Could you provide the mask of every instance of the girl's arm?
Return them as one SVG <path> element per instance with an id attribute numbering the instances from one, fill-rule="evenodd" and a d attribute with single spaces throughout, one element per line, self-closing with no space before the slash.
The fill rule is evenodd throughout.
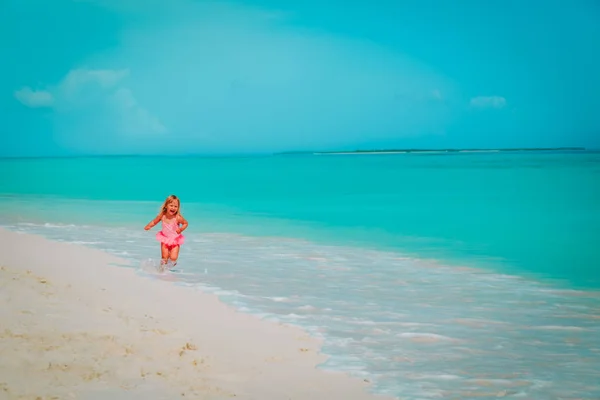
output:
<path id="1" fill-rule="evenodd" d="M 179 233 L 183 232 L 188 226 L 188 223 L 186 219 L 180 214 L 179 213 L 178 220 L 178 221 L 181 225 L 182 226 L 178 228 L 177 231 Z"/>
<path id="2" fill-rule="evenodd" d="M 162 217 L 162 213 L 158 215 L 155 218 L 147 224 L 144 229 L 147 230 L 149 230 L 157 224 L 159 223 Z"/>

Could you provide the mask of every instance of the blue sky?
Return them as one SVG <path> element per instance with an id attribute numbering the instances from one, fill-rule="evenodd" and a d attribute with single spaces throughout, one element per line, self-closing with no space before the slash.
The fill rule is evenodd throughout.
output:
<path id="1" fill-rule="evenodd" d="M 3 0 L 0 4 L 0 103 L 2 114 L 0 156 L 92 154 L 197 153 L 201 154 L 396 147 L 445 147 L 600 146 L 600 4 L 594 0 L 551 1 L 408 0 L 400 2 L 350 1 L 280 1 L 270 0 L 215 2 L 188 0 Z"/>

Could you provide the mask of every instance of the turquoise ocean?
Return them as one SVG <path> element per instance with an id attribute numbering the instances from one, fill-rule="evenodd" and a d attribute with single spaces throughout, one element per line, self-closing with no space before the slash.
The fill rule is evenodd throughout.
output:
<path id="1" fill-rule="evenodd" d="M 324 341 L 323 352 L 331 357 L 318 368 L 345 371 L 373 382 L 373 391 L 405 399 L 484 398 L 491 395 L 533 399 L 600 399 L 600 152 L 521 152 L 324 155 L 305 154 L 246 157 L 117 157 L 0 159 L 0 227 L 106 250 L 127 260 L 126 268 L 135 268 L 142 279 L 164 279 L 166 284 L 189 285 L 214 294 L 238 309 L 271 320 L 297 325 Z M 159 259 L 159 246 L 154 237 L 159 227 L 147 232 L 142 229 L 156 214 L 165 197 L 173 193 L 182 199 L 182 212 L 190 224 L 177 268 L 163 275 L 141 268 L 149 258 Z M 193 318 L 195 304 L 182 304 Z"/>

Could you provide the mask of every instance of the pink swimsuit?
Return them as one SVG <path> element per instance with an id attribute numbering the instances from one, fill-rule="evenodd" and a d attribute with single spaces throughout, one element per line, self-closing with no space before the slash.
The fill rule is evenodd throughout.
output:
<path id="1" fill-rule="evenodd" d="M 179 225 L 176 218 L 174 218 L 170 221 L 166 222 L 164 216 L 161 222 L 162 222 L 162 227 L 161 231 L 157 232 L 156 238 L 159 242 L 163 243 L 170 249 L 181 245 L 184 243 L 185 237 L 181 234 L 177 233 L 176 230 Z"/>

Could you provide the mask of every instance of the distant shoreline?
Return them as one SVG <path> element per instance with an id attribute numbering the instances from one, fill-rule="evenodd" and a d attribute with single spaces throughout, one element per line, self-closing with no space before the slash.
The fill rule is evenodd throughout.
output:
<path id="1" fill-rule="evenodd" d="M 39 159 L 65 159 L 88 158 L 158 158 L 193 158 L 197 157 L 208 158 L 226 158 L 249 157 L 264 157 L 282 155 L 345 155 L 368 154 L 396 154 L 419 153 L 480 153 L 503 152 L 530 152 L 553 151 L 596 151 L 600 149 L 580 147 L 558 147 L 556 148 L 500 148 L 496 149 L 492 148 L 488 149 L 469 148 L 429 149 L 375 149 L 353 150 L 319 151 L 290 151 L 270 153 L 246 153 L 218 154 L 205 154 L 201 153 L 197 154 L 190 153 L 186 154 L 98 154 L 67 155 L 47 156 L 8 156 L 0 157 L 0 160 Z"/>
<path id="2" fill-rule="evenodd" d="M 551 151 L 584 151 L 587 149 L 583 147 L 559 147 L 557 148 L 522 148 L 476 149 L 420 149 L 383 149 L 361 150 L 337 151 L 305 151 L 285 152 L 275 153 L 279 155 L 290 155 L 294 154 L 298 155 L 303 154 L 326 155 L 345 155 L 368 154 L 396 154 L 419 153 L 480 153 L 503 152 L 528 152 Z"/>

